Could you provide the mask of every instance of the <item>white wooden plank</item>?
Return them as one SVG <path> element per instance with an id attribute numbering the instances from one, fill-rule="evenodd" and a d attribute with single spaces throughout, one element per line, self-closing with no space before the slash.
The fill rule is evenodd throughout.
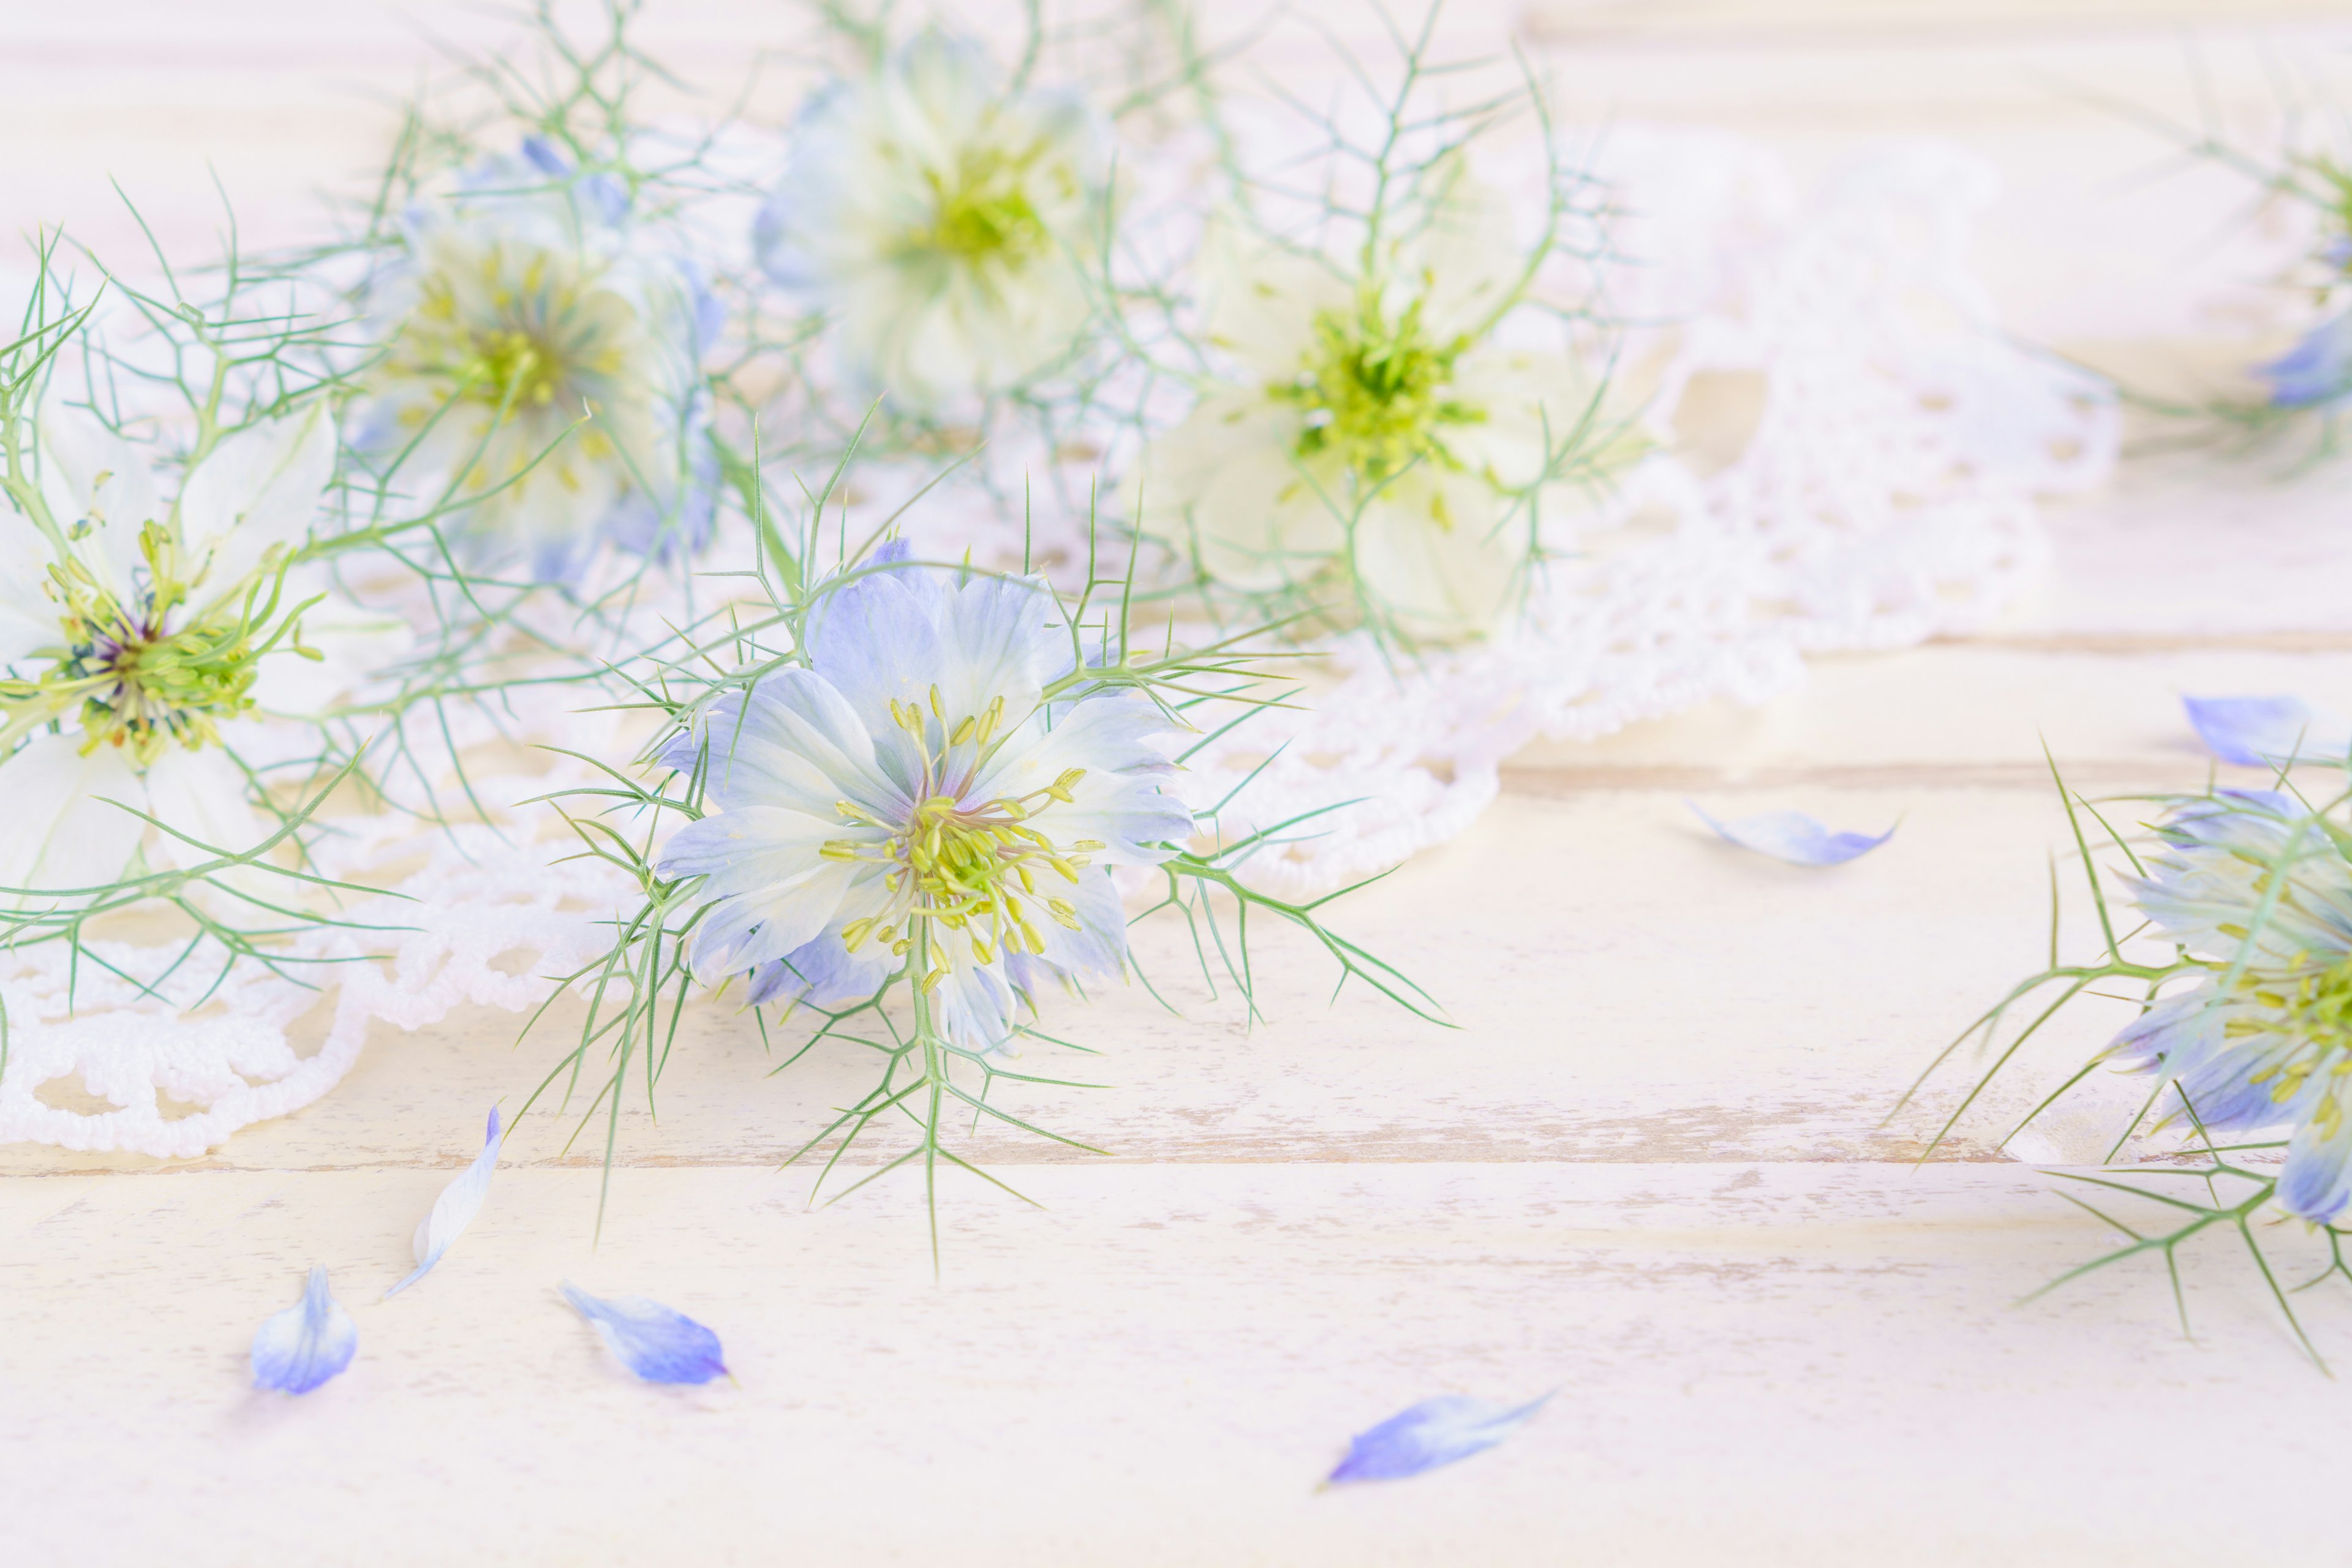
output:
<path id="1" fill-rule="evenodd" d="M 1051 1010 L 1046 1026 L 1106 1052 L 1090 1058 L 1039 1047 L 1022 1059 L 1024 1069 L 1108 1086 L 1090 1090 L 1001 1087 L 996 1102 L 1125 1162 L 1903 1160 L 1916 1152 L 1925 1117 L 1881 1128 L 1902 1089 L 1972 1014 L 2042 961 L 2049 852 L 2066 834 L 2053 791 L 1916 786 L 1899 790 L 1789 787 L 1702 798 L 1731 814 L 1795 805 L 1873 832 L 1903 818 L 1890 845 L 1830 873 L 1787 868 L 1716 841 L 1673 791 L 1507 795 L 1462 842 L 1419 858 L 1338 911 L 1342 929 L 1429 984 L 1460 1028 L 1443 1031 L 1363 995 L 1325 1005 L 1336 972 L 1296 941 L 1270 942 L 1260 957 L 1262 1026 L 1249 1030 L 1234 1000 L 1209 1001 L 1178 926 L 1143 927 L 1138 952 L 1184 1018 L 1170 1016 L 1139 986 Z M 292 1117 L 249 1130 L 199 1163 L 207 1170 L 457 1165 L 472 1156 L 488 1104 L 516 1109 L 563 1048 L 560 1033 L 513 1049 L 513 1017 L 478 1010 L 420 1037 L 380 1037 L 334 1094 Z M 775 1079 L 749 1019 L 719 1005 L 693 1010 L 661 1083 L 657 1125 L 633 1083 L 618 1134 L 624 1165 L 774 1164 L 866 1087 L 865 1053 L 831 1045 Z M 2025 1073 L 1993 1095 L 1951 1153 L 1977 1159 L 2052 1079 Z M 2063 1077 L 2129 1014 L 2087 1010 L 2051 1036 L 2043 1065 Z M 1094 1157 L 1018 1134 L 986 1131 L 972 1150 L 1007 1172 Z M 5 1173 L 155 1167 L 155 1161 L 24 1147 L 0 1152 Z M 573 1123 L 534 1116 L 509 1141 L 511 1161 L 556 1161 Z M 2096 1160 L 2116 1133 L 2090 1121 L 2064 1130 L 2063 1157 Z M 2079 942 L 2095 941 L 2084 901 L 2069 890 Z M 571 1157 L 586 1165 L 602 1157 L 601 1127 Z M 1949 1106 L 1963 1083 L 1941 1079 L 1930 1103 Z M 2143 1093 L 2118 1080 L 2107 1101 L 2136 1104 Z M 810 1183 L 797 1172 L 773 1180 L 797 1194 Z"/>
<path id="2" fill-rule="evenodd" d="M 508 1172 L 472 1231 L 420 1287 L 377 1305 L 434 1180 L 422 1172 L 50 1179 L 0 1187 L 10 1331 L 0 1338 L 0 1474 L 19 1561 L 772 1562 L 940 1560 L 988 1564 L 1748 1563 L 2209 1563 L 2221 1542 L 2232 1558 L 2327 1561 L 2337 1525 L 2326 1507 L 2250 1507 L 2250 1499 L 2326 1495 L 2352 1425 L 2336 1385 L 2301 1359 L 2234 1259 L 2191 1259 L 2200 1344 L 2179 1339 L 2158 1269 L 2112 1273 L 2021 1309 L 2011 1302 L 2102 1245 L 2099 1228 L 2015 1169 L 1435 1165 L 1055 1170 L 1033 1173 L 1045 1209 L 950 1216 L 943 1284 L 932 1285 L 910 1195 L 813 1214 L 759 1173 L 643 1172 L 600 1247 L 587 1244 L 592 1173 Z M 1511 1397 L 1554 1389 L 1554 1404 L 1502 1448 L 1405 1485 L 1313 1494 L 1349 1433 L 1439 1390 Z M 671 1393 L 632 1385 L 554 1296 L 556 1279 L 664 1297 L 719 1330 L 740 1384 Z M 329 1264 L 362 1334 L 352 1371 L 299 1404 L 243 1389 L 242 1343 L 314 1260 Z M 2324 1343 L 2347 1345 L 2343 1302 L 2308 1297 Z"/>

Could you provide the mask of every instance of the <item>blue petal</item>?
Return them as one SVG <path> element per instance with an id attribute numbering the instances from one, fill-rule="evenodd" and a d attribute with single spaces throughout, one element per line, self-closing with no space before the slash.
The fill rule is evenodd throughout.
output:
<path id="1" fill-rule="evenodd" d="M 1793 865 L 1825 867 L 1847 862 L 1884 844 L 1892 835 L 1894 828 L 1875 837 L 1849 832 L 1831 833 L 1817 819 L 1795 811 L 1766 813 L 1727 823 L 1717 821 L 1693 803 L 1685 803 L 1722 837 L 1736 845 Z"/>
<path id="2" fill-rule="evenodd" d="M 474 1162 L 445 1188 L 415 1233 L 413 1245 L 416 1266 L 413 1272 L 384 1292 L 386 1299 L 407 1288 L 434 1268 L 479 1210 L 495 1169 L 502 1142 L 500 1116 L 495 1106 L 489 1110 L 484 1147 Z"/>
<path id="3" fill-rule="evenodd" d="M 2254 367 L 2253 374 L 2271 383 L 2273 405 L 2283 407 L 2307 407 L 2333 402 L 2352 392 L 2352 310 L 2319 323 L 2282 357 Z"/>
<path id="4" fill-rule="evenodd" d="M 600 173 L 587 177 L 580 182 L 579 188 L 605 226 L 618 229 L 627 217 L 630 201 L 627 185 L 614 175 Z"/>
<path id="5" fill-rule="evenodd" d="M 2279 1201 L 2289 1212 L 2315 1224 L 2332 1224 L 2352 1201 L 2352 1116 L 2338 1116 L 2330 1133 L 2321 1133 L 2315 1121 L 2307 1121 L 2294 1133 L 2276 1192 Z"/>
<path id="6" fill-rule="evenodd" d="M 802 1003 L 828 1011 L 866 1000 L 877 992 L 897 963 L 886 943 L 871 943 L 862 954 L 850 954 L 842 937 L 843 925 L 836 922 L 818 936 L 782 958 L 752 969 L 748 1000 L 755 1005 L 775 1002 Z"/>
<path id="7" fill-rule="evenodd" d="M 839 690 L 871 731 L 886 733 L 897 728 L 887 707 L 892 699 L 921 705 L 932 677 L 946 662 L 930 596 L 918 593 L 919 576 L 912 568 L 872 571 L 832 591 L 817 604 L 808 636 L 810 667 Z"/>
<path id="8" fill-rule="evenodd" d="M 2210 751 L 2222 761 L 2246 765 L 2265 766 L 2294 760 L 2342 759 L 2352 738 L 2344 722 L 2334 715 L 2315 710 L 2302 700 L 2292 696 L 2182 699 L 2189 719 Z"/>
<path id="9" fill-rule="evenodd" d="M 1328 1478 L 1327 1484 L 1402 1479 L 1467 1457 L 1496 1445 L 1549 1401 L 1550 1394 L 1518 1407 L 1460 1395 L 1443 1395 L 1422 1402 L 1352 1437 L 1349 1454 Z"/>
<path id="10" fill-rule="evenodd" d="M 615 1355 L 640 1379 L 656 1383 L 698 1384 L 728 1373 L 718 1336 L 707 1327 L 662 1304 L 644 1298 L 599 1299 L 565 1282 L 560 1287 L 565 1298 L 594 1329 Z"/>
<path id="11" fill-rule="evenodd" d="M 542 173 L 556 178 L 567 177 L 573 172 L 574 163 L 545 138 L 535 135 L 525 137 L 520 143 L 520 151 L 525 159 Z"/>
<path id="12" fill-rule="evenodd" d="M 356 1353 L 356 1329 L 347 1311 L 331 1296 L 324 1267 L 313 1267 L 299 1303 L 268 1318 L 257 1331 L 250 1351 L 255 1386 L 297 1394 L 309 1392 L 343 1372 Z"/>

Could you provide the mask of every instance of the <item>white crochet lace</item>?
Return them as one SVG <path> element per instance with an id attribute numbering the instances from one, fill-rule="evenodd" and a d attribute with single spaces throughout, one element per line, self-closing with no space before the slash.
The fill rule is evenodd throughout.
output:
<path id="1" fill-rule="evenodd" d="M 1540 583 L 1522 627 L 1499 641 L 1391 670 L 1369 646 L 1341 646 L 1310 707 L 1265 714 L 1192 758 L 1181 789 L 1196 804 L 1213 803 L 1273 755 L 1223 825 L 1229 835 L 1349 801 L 1250 869 L 1270 892 L 1310 892 L 1377 869 L 1463 832 L 1496 794 L 1500 763 L 1532 736 L 1588 740 L 1717 696 L 1753 703 L 1799 678 L 1808 653 L 1898 647 L 1979 626 L 2000 608 L 2038 548 L 2034 496 L 2098 483 L 2115 450 L 2116 413 L 2061 370 L 2004 342 L 1964 262 L 1972 214 L 1994 195 L 1991 173 L 1959 151 L 1927 144 L 1881 148 L 1801 203 L 1770 154 L 1725 136 L 1615 128 L 1605 167 L 1636 217 L 1618 237 L 1618 252 L 1655 260 L 1622 270 L 1612 293 L 1627 319 L 1670 323 L 1638 333 L 1628 363 L 1654 349 L 1666 365 L 1652 421 L 1669 440 L 1688 406 L 1729 389 L 1761 409 L 1752 433 L 1713 464 L 1669 455 L 1643 465 Z M 287 976 L 241 969 L 213 992 L 199 952 L 147 994 L 180 948 L 99 941 L 71 976 L 61 950 L 0 953 L 8 1033 L 0 1088 L 0 1140 L 186 1157 L 319 1098 L 351 1068 L 374 1021 L 415 1030 L 469 1003 L 520 1011 L 545 999 L 546 981 L 593 957 L 627 887 L 594 861 L 549 862 L 578 847 L 541 809 L 506 811 L 503 805 L 588 779 L 570 764 L 471 779 L 499 824 L 447 832 L 394 816 L 353 824 L 323 852 L 325 874 L 397 888 L 292 942 Z M 593 755 L 616 744 L 607 716 L 552 714 L 544 738 Z"/>

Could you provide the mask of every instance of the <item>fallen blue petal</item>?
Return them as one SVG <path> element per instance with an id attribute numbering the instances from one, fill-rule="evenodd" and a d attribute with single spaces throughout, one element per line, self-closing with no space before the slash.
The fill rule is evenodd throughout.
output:
<path id="1" fill-rule="evenodd" d="M 445 1188 L 415 1235 L 413 1245 L 416 1266 L 414 1271 L 385 1292 L 386 1299 L 407 1288 L 431 1269 L 479 1211 L 495 1169 L 502 1141 L 500 1118 L 495 1106 L 489 1111 L 484 1148 L 475 1161 Z"/>
<path id="2" fill-rule="evenodd" d="M 565 1282 L 560 1287 L 565 1298 L 595 1330 L 616 1356 L 640 1379 L 655 1383 L 699 1384 L 727 1373 L 719 1336 L 704 1325 L 660 1303 L 643 1298 L 599 1299 Z"/>
<path id="3" fill-rule="evenodd" d="M 1425 1400 L 1352 1437 L 1349 1454 L 1330 1474 L 1326 1485 L 1402 1479 L 1468 1457 L 1497 1444 L 1549 1401 L 1549 1394 L 1526 1405 L 1515 1406 L 1451 1394 Z"/>
<path id="4" fill-rule="evenodd" d="M 2183 704 L 2190 722 L 2209 750 L 2222 761 L 2246 765 L 2267 766 L 2296 760 L 2343 760 L 2352 746 L 2352 731 L 2337 717 L 2316 710 L 2298 697 L 2276 696 L 2203 699 L 2184 697 Z"/>
<path id="5" fill-rule="evenodd" d="M 1820 868 L 1848 862 L 1886 842 L 1895 828 L 1874 837 L 1851 832 L 1832 833 L 1815 818 L 1795 811 L 1766 813 L 1727 823 L 1717 820 L 1694 803 L 1685 803 L 1722 837 L 1737 846 L 1792 864 Z"/>
<path id="6" fill-rule="evenodd" d="M 356 1353 L 356 1329 L 349 1314 L 331 1295 L 327 1272 L 321 1266 L 312 1268 L 300 1302 L 267 1319 L 256 1333 L 250 1351 L 255 1386 L 296 1394 L 309 1392 L 344 1371 Z"/>

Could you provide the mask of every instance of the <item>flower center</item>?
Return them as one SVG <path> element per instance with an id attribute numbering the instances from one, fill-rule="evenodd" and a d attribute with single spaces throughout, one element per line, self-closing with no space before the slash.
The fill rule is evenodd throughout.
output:
<path id="1" fill-rule="evenodd" d="M 49 720 L 77 717 L 88 735 L 85 752 L 104 743 L 131 751 L 141 766 L 150 763 L 174 740 L 193 749 L 218 740 L 216 722 L 247 710 L 261 654 L 242 615 L 216 611 L 192 625 L 173 627 L 170 620 L 187 593 L 179 574 L 176 549 L 168 533 L 152 524 L 141 535 L 150 586 L 126 604 L 97 583 L 78 561 L 51 568 L 53 590 L 62 605 L 63 645 L 51 669 L 37 680 L 0 682 L 0 699 L 11 710 L 0 736 L 19 733 Z"/>
<path id="2" fill-rule="evenodd" d="M 544 253 L 515 258 L 502 245 L 430 274 L 421 283 L 416 309 L 400 329 L 387 368 L 392 374 L 455 385 L 464 402 L 495 409 L 531 412 L 562 401 L 576 404 L 584 387 L 618 369 L 619 358 L 608 332 L 601 334 L 593 295 L 570 268 L 551 263 Z M 466 289 L 457 287 L 457 274 L 469 269 L 477 274 Z M 409 422 L 421 424 L 427 412 L 419 408 Z"/>
<path id="3" fill-rule="evenodd" d="M 972 799 L 969 787 L 998 747 L 1005 700 L 996 697 L 981 713 L 949 722 L 935 685 L 928 716 L 917 706 L 891 701 L 892 719 L 920 745 L 925 763 L 914 806 L 902 821 L 893 821 L 845 800 L 835 804 L 844 819 L 884 828 L 890 837 L 878 843 L 829 842 L 820 851 L 827 859 L 868 861 L 881 866 L 893 903 L 885 914 L 851 922 L 841 933 L 850 952 L 877 939 L 902 956 L 912 945 L 916 921 L 929 921 L 968 936 L 977 963 L 992 964 L 998 953 L 1045 952 L 1041 921 L 1049 920 L 1072 931 L 1082 929 L 1075 907 L 1063 894 L 1076 886 L 1100 841 L 1076 840 L 1065 848 L 1034 823 L 1055 803 L 1068 804 L 1086 770 L 1067 769 L 1050 784 L 1024 795 Z M 949 960 L 934 945 L 927 989 L 948 973 Z"/>
<path id="4" fill-rule="evenodd" d="M 1330 452 L 1366 483 L 1381 483 L 1425 455 L 1444 456 L 1440 441 L 1443 426 L 1481 422 L 1485 412 L 1448 396 L 1455 363 L 1467 343 L 1462 340 L 1442 344 L 1433 342 L 1423 328 L 1418 300 L 1391 324 L 1375 303 L 1352 312 L 1327 310 L 1314 322 L 1315 341 L 1295 382 L 1273 389 L 1275 397 L 1297 404 L 1306 416 L 1297 448 L 1302 458 Z"/>
<path id="5" fill-rule="evenodd" d="M 2252 1083 L 2271 1083 L 2273 1102 L 2283 1104 L 2294 1098 L 2310 1078 L 2323 1070 L 2339 1081 L 2339 1092 L 2323 1099 L 2314 1115 L 2323 1132 L 2331 1132 L 2343 1113 L 2338 1102 L 2342 1088 L 2352 1088 L 2352 953 L 2324 966 L 2313 964 L 2283 973 L 2244 976 L 2239 988 L 2267 1017 L 2231 1019 L 2225 1028 L 2230 1035 L 2284 1035 L 2294 1043 L 2289 1058 L 2252 1076 Z"/>
<path id="6" fill-rule="evenodd" d="M 1030 160 L 1010 156 L 1001 150 L 982 147 L 965 152 L 951 177 L 931 171 L 925 174 L 932 194 L 931 225 L 910 235 L 906 247 L 909 251 L 934 253 L 968 265 L 994 258 L 1016 265 L 1045 247 L 1046 228 L 1024 184 Z"/>
<path id="7" fill-rule="evenodd" d="M 479 331 L 471 337 L 471 355 L 460 368 L 459 374 L 469 382 L 468 396 L 492 406 L 537 407 L 551 403 L 564 381 L 562 357 L 530 333 L 511 328 Z"/>

